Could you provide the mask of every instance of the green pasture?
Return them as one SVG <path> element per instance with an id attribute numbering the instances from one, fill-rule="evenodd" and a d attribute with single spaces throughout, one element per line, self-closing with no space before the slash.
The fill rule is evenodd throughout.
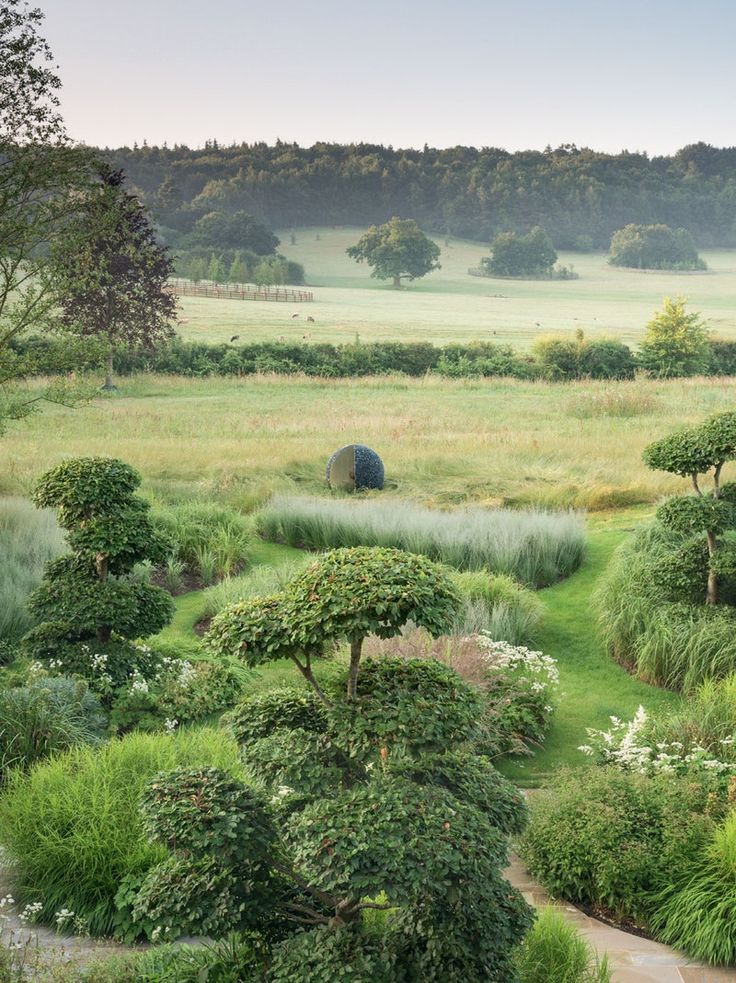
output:
<path id="1" fill-rule="evenodd" d="M 238 334 L 241 341 L 275 340 L 300 341 L 306 333 L 312 341 L 349 342 L 359 335 L 362 340 L 430 341 L 436 344 L 482 339 L 528 348 L 538 336 L 551 332 L 583 330 L 591 337 L 611 335 L 634 345 L 642 336 L 644 326 L 665 296 L 684 295 L 707 320 L 716 335 L 736 338 L 736 251 L 703 251 L 710 270 L 706 273 L 625 271 L 608 266 L 605 254 L 560 253 L 560 263 L 574 266 L 581 279 L 568 281 L 531 281 L 477 278 L 467 274 L 489 250 L 487 244 L 451 239 L 435 239 L 442 250 L 441 269 L 397 292 L 388 283 L 370 278 L 370 269 L 349 259 L 344 251 L 364 230 L 353 228 L 296 230 L 296 243 L 291 245 L 289 231 L 279 232 L 283 254 L 305 265 L 308 283 L 316 298 L 312 304 L 253 302 L 190 297 L 182 298 L 179 331 L 185 339 L 223 342 Z"/>

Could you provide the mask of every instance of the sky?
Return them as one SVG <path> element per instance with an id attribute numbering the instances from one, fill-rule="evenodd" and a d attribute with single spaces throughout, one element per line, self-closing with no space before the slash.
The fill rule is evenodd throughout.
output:
<path id="1" fill-rule="evenodd" d="M 623 149 L 666 155 L 691 142 L 736 145 L 736 59 L 733 55 L 736 3 L 732 0 L 476 0 L 160 0 L 35 0 L 46 13 L 44 32 L 54 52 L 62 82 L 62 109 L 71 137 L 91 145 L 115 147 L 133 143 L 202 145 L 213 138 L 222 143 L 286 140 L 308 145 L 318 141 L 383 143 L 399 147 L 470 145 L 522 150 L 572 143 L 614 153 Z"/>

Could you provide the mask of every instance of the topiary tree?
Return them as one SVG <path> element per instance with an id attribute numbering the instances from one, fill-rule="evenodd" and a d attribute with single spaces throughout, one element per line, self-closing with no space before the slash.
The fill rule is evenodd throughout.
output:
<path id="1" fill-rule="evenodd" d="M 213 621 L 206 641 L 217 655 L 237 655 L 251 665 L 289 656 L 323 700 L 329 701 L 317 683 L 312 671 L 312 660 L 325 651 L 326 646 L 342 641 L 350 642 L 350 670 L 347 683 L 348 699 L 355 699 L 363 642 L 371 634 L 385 639 L 397 635 L 408 621 L 426 629 L 434 638 L 448 630 L 460 603 L 460 596 L 452 581 L 439 566 L 425 557 L 390 548 L 357 547 L 328 551 L 293 580 L 281 595 L 246 601 L 222 612 Z"/>
<path id="2" fill-rule="evenodd" d="M 721 539 L 724 532 L 736 528 L 736 484 L 721 484 L 722 469 L 727 462 L 736 460 L 736 412 L 716 414 L 699 426 L 680 430 L 648 446 L 644 453 L 645 463 L 651 468 L 690 478 L 695 493 L 691 496 L 680 496 L 669 499 L 657 511 L 657 516 L 664 526 L 687 537 L 705 537 L 708 554 L 708 571 L 705 603 L 713 605 L 718 602 L 718 578 L 736 567 L 736 546 Z M 692 571 L 693 550 L 682 550 L 668 562 L 678 566 L 666 575 L 675 581 Z M 699 478 L 704 475 L 711 475 L 713 488 L 708 492 L 703 490 Z"/>
<path id="3" fill-rule="evenodd" d="M 148 514 L 149 504 L 134 494 L 141 477 L 132 467 L 114 458 L 91 457 L 68 460 L 41 476 L 33 497 L 38 508 L 56 508 L 59 524 L 66 530 L 71 553 L 47 564 L 43 581 L 30 600 L 31 610 L 42 622 L 26 636 L 25 645 L 35 657 L 57 658 L 63 650 L 85 644 L 101 647 L 117 641 L 120 657 L 131 647 L 130 640 L 155 634 L 172 619 L 174 603 L 165 591 L 132 574 L 134 566 L 146 560 L 156 563 L 164 560 L 170 544 L 155 532 Z M 114 666 L 108 664 L 108 672 L 114 675 Z"/>

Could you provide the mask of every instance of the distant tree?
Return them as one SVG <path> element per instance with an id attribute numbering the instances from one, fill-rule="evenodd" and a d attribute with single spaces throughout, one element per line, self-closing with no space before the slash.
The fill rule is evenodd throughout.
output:
<path id="1" fill-rule="evenodd" d="M 207 279 L 218 284 L 224 282 L 225 276 L 222 260 L 215 253 L 211 253 L 207 271 Z"/>
<path id="2" fill-rule="evenodd" d="M 646 328 L 646 333 L 640 347 L 639 358 L 641 366 L 654 376 L 662 378 L 698 375 L 707 371 L 711 358 L 707 327 L 698 313 L 686 311 L 686 302 L 684 298 L 673 299 L 665 298 L 662 310 L 656 313 Z"/>
<path id="3" fill-rule="evenodd" d="M 440 267 L 439 261 L 440 248 L 423 233 L 414 220 L 395 217 L 382 226 L 372 226 L 360 239 L 357 244 L 347 249 L 347 254 L 358 262 L 365 262 L 372 267 L 371 276 L 381 279 L 392 279 L 394 288 L 400 289 L 402 279 L 415 280 Z"/>
<path id="4" fill-rule="evenodd" d="M 609 263 L 616 266 L 643 269 L 706 270 L 706 264 L 699 256 L 691 236 L 687 230 L 681 228 L 674 230 L 664 224 L 646 225 L 630 224 L 615 232 L 611 240 Z"/>
<path id="5" fill-rule="evenodd" d="M 296 237 L 295 232 L 292 231 L 290 235 L 290 242 L 291 246 L 296 245 L 297 240 Z"/>
<path id="6" fill-rule="evenodd" d="M 229 213 L 214 210 L 198 219 L 188 237 L 188 243 L 193 246 L 200 245 L 220 250 L 231 248 L 251 251 L 259 255 L 273 255 L 279 243 L 279 239 L 264 225 L 246 212 L 241 210 Z"/>
<path id="7" fill-rule="evenodd" d="M 107 369 L 104 388 L 112 389 L 115 351 L 142 348 L 151 349 L 173 335 L 172 321 L 176 312 L 176 298 L 167 285 L 174 266 L 168 250 L 158 242 L 146 211 L 138 199 L 125 190 L 123 173 L 104 166 L 99 171 L 99 180 L 80 201 L 74 217 L 68 224 L 63 239 L 54 244 L 52 252 L 55 293 L 61 308 L 61 320 L 66 329 L 78 335 L 104 338 L 108 345 Z"/>
<path id="8" fill-rule="evenodd" d="M 32 360 L 16 356 L 11 344 L 25 332 L 45 330 L 53 319 L 55 305 L 49 276 L 48 245 L 64 234 L 64 226 L 78 196 L 91 181 L 93 154 L 72 146 L 66 136 L 57 94 L 61 82 L 53 68 L 53 55 L 39 31 L 44 15 L 21 0 L 6 0 L 0 7 L 0 434 L 8 421 L 29 415 L 42 399 L 72 404 L 82 393 L 76 386 L 58 381 L 49 387 L 25 391 L 21 384 L 25 375 L 33 372 Z M 69 371 L 76 367 L 73 359 L 59 363 L 59 371 Z"/>
<path id="9" fill-rule="evenodd" d="M 248 277 L 248 270 L 240 252 L 238 251 L 233 258 L 228 271 L 228 281 L 234 283 L 244 283 Z"/>
<path id="10" fill-rule="evenodd" d="M 526 235 L 518 235 L 512 232 L 502 233 L 494 238 L 491 245 L 492 253 L 491 257 L 481 261 L 481 266 L 492 276 L 549 276 L 557 259 L 557 254 L 549 237 L 541 227 L 535 227 Z"/>
<path id="11" fill-rule="evenodd" d="M 207 262 L 200 256 L 195 256 L 190 261 L 187 268 L 189 278 L 196 284 L 206 278 L 207 272 Z"/>

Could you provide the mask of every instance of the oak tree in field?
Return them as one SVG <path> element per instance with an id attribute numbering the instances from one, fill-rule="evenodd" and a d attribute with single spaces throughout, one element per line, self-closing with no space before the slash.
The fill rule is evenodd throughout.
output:
<path id="1" fill-rule="evenodd" d="M 347 254 L 358 262 L 365 262 L 372 267 L 371 276 L 381 279 L 392 279 L 394 288 L 400 289 L 402 279 L 415 280 L 440 267 L 439 261 L 440 248 L 423 233 L 414 220 L 394 217 L 386 224 L 379 226 L 371 226 L 355 245 L 347 248 Z"/>
<path id="2" fill-rule="evenodd" d="M 706 269 L 706 264 L 699 256 L 690 233 L 684 229 L 673 229 L 664 224 L 642 225 L 630 224 L 615 232 L 611 240 L 609 261 L 611 265 L 641 269 L 662 269 L 693 270 Z"/>
<path id="3" fill-rule="evenodd" d="M 167 248 L 158 242 L 145 209 L 138 199 L 124 190 L 124 173 L 102 166 L 97 182 L 82 199 L 62 241 L 55 245 L 52 252 L 57 297 L 62 308 L 61 321 L 74 334 L 103 338 L 108 346 L 107 371 L 103 389 L 113 389 L 114 353 L 120 349 L 152 348 L 173 335 L 172 323 L 177 309 L 176 298 L 168 286 L 174 263 Z"/>
<path id="4" fill-rule="evenodd" d="M 549 276 L 557 259 L 557 253 L 547 233 L 540 227 L 535 227 L 527 235 L 518 235 L 512 232 L 501 233 L 495 237 L 491 245 L 492 257 L 481 260 L 481 265 L 489 276 Z"/>
<path id="5" fill-rule="evenodd" d="M 28 393 L 20 384 L 25 376 L 33 373 L 33 362 L 13 351 L 13 344 L 25 331 L 46 329 L 52 317 L 54 305 L 48 272 L 48 247 L 62 232 L 76 193 L 89 181 L 92 157 L 88 151 L 73 147 L 66 135 L 57 95 L 61 82 L 54 68 L 51 50 L 39 31 L 44 15 L 20 0 L 8 0 L 0 6 L 0 433 L 6 421 L 28 415 L 42 398 L 64 403 L 73 401 L 80 394 L 77 388 L 60 380 L 49 387 Z M 74 369 L 74 352 L 68 352 L 69 358 L 59 364 L 59 371 Z"/>

